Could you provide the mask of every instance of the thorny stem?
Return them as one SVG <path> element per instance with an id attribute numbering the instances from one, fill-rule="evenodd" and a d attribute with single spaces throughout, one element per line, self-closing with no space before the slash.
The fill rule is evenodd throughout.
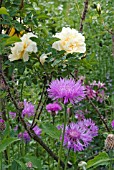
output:
<path id="1" fill-rule="evenodd" d="M 88 1 L 90 0 L 85 0 L 84 4 L 84 8 L 81 18 L 80 27 L 79 31 L 80 30 L 81 33 L 83 30 L 83 22 L 85 19 L 87 13 L 88 7 Z"/>
<path id="2" fill-rule="evenodd" d="M 98 114 L 101 120 L 105 126 L 105 128 L 106 128 L 109 133 L 110 131 L 110 130 L 105 121 L 103 118 L 103 117 L 100 112 L 99 110 L 91 100 L 87 98 L 88 99 L 90 103 L 96 111 Z"/>
<path id="3" fill-rule="evenodd" d="M 43 95 L 44 95 L 45 85 L 43 87 L 43 91 L 42 91 L 40 100 L 36 109 L 35 115 L 34 116 L 33 121 L 31 125 L 31 130 L 34 126 L 35 121 L 37 114 L 38 110 L 42 101 Z"/>

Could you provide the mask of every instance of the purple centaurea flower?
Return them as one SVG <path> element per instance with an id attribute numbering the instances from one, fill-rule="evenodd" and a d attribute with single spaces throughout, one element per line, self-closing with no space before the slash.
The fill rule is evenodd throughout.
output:
<path id="1" fill-rule="evenodd" d="M 0 123 L 4 123 L 5 121 L 2 119 L 0 119 Z"/>
<path id="2" fill-rule="evenodd" d="M 57 103 L 51 103 L 47 105 L 46 106 L 46 110 L 51 113 L 56 113 L 57 115 L 58 111 L 62 110 L 62 107 Z"/>
<path id="3" fill-rule="evenodd" d="M 95 124 L 91 119 L 85 119 L 81 121 L 79 121 L 76 123 L 73 122 L 71 123 L 67 126 L 66 125 L 64 140 L 64 146 L 65 146 L 69 149 L 71 149 L 75 151 L 73 152 L 77 151 L 81 151 L 85 149 L 89 144 L 92 141 L 93 137 L 97 136 L 98 134 L 98 128 Z"/>
<path id="4" fill-rule="evenodd" d="M 78 102 L 82 100 L 85 96 L 84 89 L 85 91 L 85 87 L 81 85 L 83 84 L 82 83 L 79 79 L 76 83 L 74 79 L 64 79 L 60 78 L 60 80 L 58 79 L 52 81 L 47 91 L 48 91 L 48 93 L 49 97 L 53 99 L 54 100 L 58 99 L 62 99 L 64 102 L 64 104 L 68 104 L 66 103 L 71 102 L 73 105 L 76 102 Z"/>
<path id="5" fill-rule="evenodd" d="M 27 143 L 30 142 L 31 139 L 27 131 L 23 132 L 24 133 L 20 132 L 18 135 L 18 139 L 19 138 L 23 140 Z"/>
<path id="6" fill-rule="evenodd" d="M 14 119 L 16 118 L 16 113 L 14 112 L 9 112 L 9 114 L 13 120 Z"/>
<path id="7" fill-rule="evenodd" d="M 36 135 L 40 137 L 42 131 L 37 125 L 33 128 L 33 132 L 34 131 Z"/>
<path id="8" fill-rule="evenodd" d="M 26 116 L 29 117 L 33 116 L 35 112 L 35 108 L 33 104 L 29 102 L 28 103 L 25 99 L 24 102 L 24 108 L 22 112 L 22 117 Z"/>
<path id="9" fill-rule="evenodd" d="M 88 85 L 86 87 L 86 94 L 89 99 L 94 99 L 96 96 L 96 91 L 92 89 L 92 87 Z"/>
<path id="10" fill-rule="evenodd" d="M 111 123 L 112 127 L 113 129 L 114 127 L 114 119 Z"/>
<path id="11" fill-rule="evenodd" d="M 84 114 L 80 113 L 82 114 L 75 114 L 75 118 L 79 120 L 78 121 L 85 119 L 85 118 Z"/>

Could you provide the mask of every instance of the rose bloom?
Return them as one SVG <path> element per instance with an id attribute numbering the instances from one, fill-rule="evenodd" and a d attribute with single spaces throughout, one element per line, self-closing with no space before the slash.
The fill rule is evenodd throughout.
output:
<path id="1" fill-rule="evenodd" d="M 23 59 L 24 63 L 25 62 L 29 60 L 29 53 L 33 53 L 32 52 L 36 53 L 37 51 L 37 46 L 36 42 L 33 41 L 29 38 L 34 37 L 38 37 L 32 33 L 26 33 L 28 34 L 24 34 L 21 38 L 21 42 L 17 42 L 14 44 L 15 46 L 11 48 L 12 55 L 11 53 L 8 57 L 10 61 L 19 60 L 19 59 Z"/>
<path id="2" fill-rule="evenodd" d="M 56 33 L 55 36 L 52 36 L 57 38 L 61 39 L 57 41 L 52 44 L 52 48 L 53 48 L 59 51 L 63 50 L 67 52 L 65 53 L 71 53 L 71 54 L 75 52 L 80 53 L 85 53 L 86 50 L 85 37 L 80 33 L 76 30 L 74 29 L 72 29 L 68 27 L 67 28 L 63 27 L 61 32 L 60 33 Z"/>

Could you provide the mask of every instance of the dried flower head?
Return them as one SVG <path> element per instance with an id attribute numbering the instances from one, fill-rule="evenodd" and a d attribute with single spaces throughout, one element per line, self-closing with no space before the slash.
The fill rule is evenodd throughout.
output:
<path id="1" fill-rule="evenodd" d="M 74 79 L 63 79 L 61 78 L 60 80 L 58 79 L 52 81 L 47 91 L 48 91 L 48 93 L 49 97 L 53 99 L 54 100 L 58 99 L 62 99 L 64 101 L 64 105 L 65 104 L 69 102 L 71 102 L 73 104 L 76 102 L 78 102 L 82 100 L 85 96 L 84 90 L 85 90 L 84 86 L 82 86 L 82 84 L 80 80 L 79 79 L 76 83 Z"/>
<path id="2" fill-rule="evenodd" d="M 114 134 L 109 134 L 106 139 L 105 142 L 105 149 L 108 150 L 113 150 L 114 148 Z"/>

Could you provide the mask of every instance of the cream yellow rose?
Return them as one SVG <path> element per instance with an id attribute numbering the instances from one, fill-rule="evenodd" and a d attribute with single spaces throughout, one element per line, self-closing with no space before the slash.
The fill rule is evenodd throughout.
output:
<path id="1" fill-rule="evenodd" d="M 60 33 L 56 33 L 55 36 L 52 36 L 57 38 L 61 39 L 57 41 L 52 44 L 52 48 L 53 48 L 59 51 L 63 50 L 67 52 L 65 53 L 71 53 L 71 54 L 75 52 L 80 53 L 85 53 L 86 50 L 85 37 L 80 33 L 76 30 L 74 29 L 72 29 L 68 27 L 67 28 L 63 27 L 61 32 Z"/>
<path id="2" fill-rule="evenodd" d="M 25 62 L 29 60 L 29 53 L 33 53 L 32 52 L 36 53 L 37 51 L 37 46 L 36 42 L 33 41 L 29 38 L 34 37 L 38 37 L 32 33 L 26 33 L 28 34 L 24 34 L 21 38 L 21 42 L 18 42 L 13 45 L 15 46 L 11 48 L 12 55 L 11 53 L 8 57 L 10 61 L 19 60 L 19 59 L 23 59 L 24 63 Z"/>

